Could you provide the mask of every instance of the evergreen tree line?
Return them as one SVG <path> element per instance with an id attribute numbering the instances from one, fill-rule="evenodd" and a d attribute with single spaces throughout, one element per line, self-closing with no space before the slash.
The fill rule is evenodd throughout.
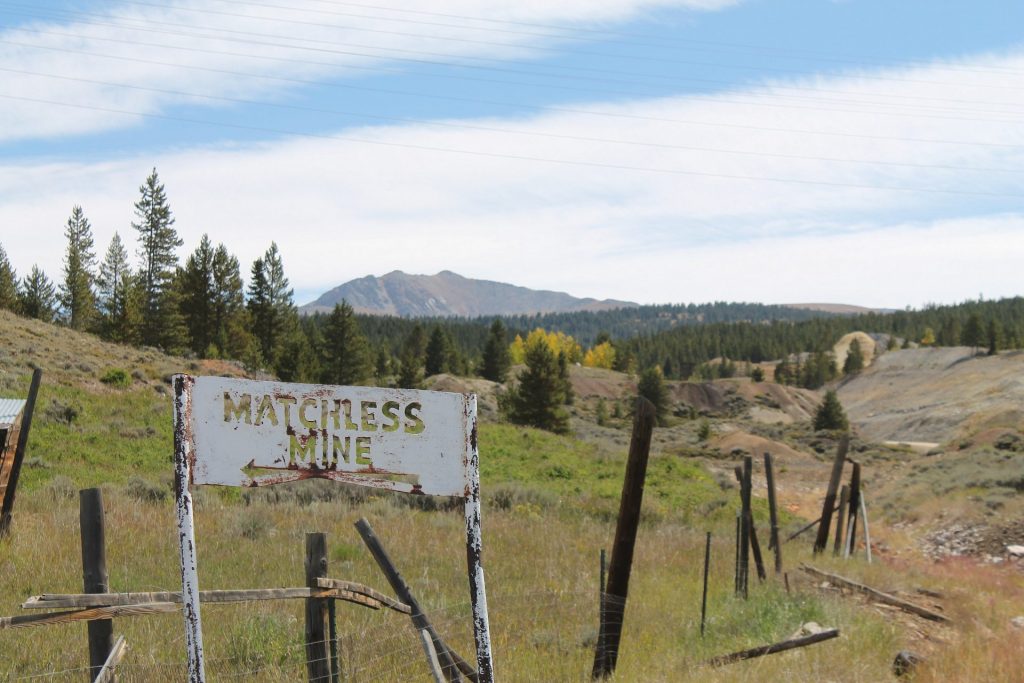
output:
<path id="1" fill-rule="evenodd" d="M 164 186 L 154 169 L 139 189 L 131 226 L 137 238 L 134 263 L 120 234 L 115 233 L 101 260 L 97 255 L 91 226 L 81 206 L 74 206 L 64 230 L 67 244 L 60 280 L 55 284 L 36 264 L 20 279 L 0 244 L 0 308 L 94 333 L 113 342 L 157 347 L 172 353 L 240 360 L 252 369 L 263 368 L 286 380 L 355 384 L 370 380 L 417 388 L 426 376 L 447 372 L 505 381 L 510 363 L 509 342 L 540 328 L 569 335 L 589 346 L 583 362 L 633 373 L 657 367 L 662 378 L 714 378 L 737 373 L 736 364 L 785 359 L 776 375 L 782 381 L 817 388 L 839 373 L 828 351 L 841 335 L 858 329 L 928 345 L 964 345 L 992 350 L 1024 346 L 1024 297 L 901 311 L 840 316 L 756 303 L 647 306 L 604 311 L 467 319 L 437 318 L 413 319 L 357 314 L 344 301 L 327 314 L 299 316 L 280 252 L 274 242 L 249 268 L 246 287 L 239 261 L 223 244 L 214 245 L 206 234 L 182 265 L 177 254 L 182 245 Z M 566 367 L 576 360 L 549 348 L 554 363 Z M 551 364 L 533 348 L 535 365 Z"/>

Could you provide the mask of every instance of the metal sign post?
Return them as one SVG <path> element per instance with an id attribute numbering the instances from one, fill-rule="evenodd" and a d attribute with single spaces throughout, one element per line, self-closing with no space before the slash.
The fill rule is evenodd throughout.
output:
<path id="1" fill-rule="evenodd" d="M 493 681 L 488 618 L 481 555 L 481 541 L 476 396 L 413 390 L 297 384 L 179 375 L 174 377 L 175 411 L 175 480 L 190 683 L 205 682 L 192 505 L 190 485 L 217 485 L 254 487 L 312 478 L 321 478 L 414 494 L 456 496 L 465 499 L 467 564 L 473 612 L 479 681 Z"/>

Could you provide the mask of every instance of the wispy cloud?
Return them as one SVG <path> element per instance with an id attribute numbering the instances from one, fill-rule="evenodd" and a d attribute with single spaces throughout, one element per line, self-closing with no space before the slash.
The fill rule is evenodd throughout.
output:
<path id="1" fill-rule="evenodd" d="M 116 3 L 107 9 L 55 12 L 51 10 L 5 10 L 20 26 L 0 33 L 0 94 L 23 99 L 5 99 L 0 110 L 0 142 L 80 134 L 140 125 L 139 117 L 117 114 L 114 109 L 155 115 L 179 104 L 224 105 L 201 96 L 240 97 L 281 97 L 301 86 L 280 79 L 341 78 L 367 75 L 367 69 L 386 67 L 401 69 L 443 54 L 456 62 L 477 58 L 520 59 L 537 55 L 536 50 L 572 39 L 572 31 L 544 28 L 548 24 L 586 27 L 621 21 L 664 7 L 712 10 L 735 4 L 736 0 L 631 0 L 546 2 L 499 0 L 486 4 L 491 19 L 518 23 L 503 24 L 467 18 L 481 15 L 480 4 L 456 0 L 429 0 L 401 3 L 402 13 L 351 5 L 330 5 L 312 0 L 288 3 L 288 7 L 273 4 L 192 0 L 157 7 L 144 3 Z M 52 102 L 83 104 L 93 109 L 53 106 Z M 197 97 L 130 87 L 189 92 Z"/>
<path id="2" fill-rule="evenodd" d="M 463 120 L 350 129 L 333 138 L 295 138 L 238 149 L 197 149 L 160 157 L 158 164 L 188 249 L 207 231 L 249 263 L 274 239 L 281 245 L 292 282 L 306 297 L 358 275 L 390 271 L 435 272 L 442 269 L 586 295 L 647 301 L 729 299 L 780 301 L 833 299 L 868 305 L 898 306 L 973 296 L 1019 294 L 1019 264 L 1024 261 L 1024 125 L 1024 87 L 1008 87 L 1024 75 L 1024 53 L 1010 53 L 904 69 L 863 71 L 829 79 L 780 81 L 720 95 L 662 98 L 612 105 L 596 103 L 514 119 Z M 57 273 L 60 227 L 73 203 L 83 203 L 103 243 L 115 229 L 127 232 L 137 187 L 154 162 L 148 158 L 124 158 L 97 165 L 33 164 L 0 167 L 0 225 L 19 228 L 3 244 L 23 270 L 34 260 Z"/>

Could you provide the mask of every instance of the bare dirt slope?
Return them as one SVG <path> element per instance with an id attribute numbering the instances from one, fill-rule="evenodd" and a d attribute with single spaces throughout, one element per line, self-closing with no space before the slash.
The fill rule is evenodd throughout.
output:
<path id="1" fill-rule="evenodd" d="M 1001 428 L 1024 429 L 1024 352 L 1007 352 L 992 356 L 974 356 L 972 348 L 964 347 L 908 349 L 885 353 L 859 375 L 841 384 L 838 394 L 851 420 L 862 437 L 869 440 L 945 443 L 986 429 Z"/>

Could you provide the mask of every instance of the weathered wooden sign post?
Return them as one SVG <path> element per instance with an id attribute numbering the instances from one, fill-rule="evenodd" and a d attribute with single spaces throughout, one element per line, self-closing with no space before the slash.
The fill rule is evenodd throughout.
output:
<path id="1" fill-rule="evenodd" d="M 464 497 L 468 569 L 480 682 L 493 680 L 488 617 L 481 554 L 481 542 L 476 395 L 397 389 L 312 385 L 176 375 L 174 381 L 175 484 L 189 675 L 190 683 L 205 682 L 191 485 L 256 487 L 312 478 L 320 478 L 414 494 Z"/>

